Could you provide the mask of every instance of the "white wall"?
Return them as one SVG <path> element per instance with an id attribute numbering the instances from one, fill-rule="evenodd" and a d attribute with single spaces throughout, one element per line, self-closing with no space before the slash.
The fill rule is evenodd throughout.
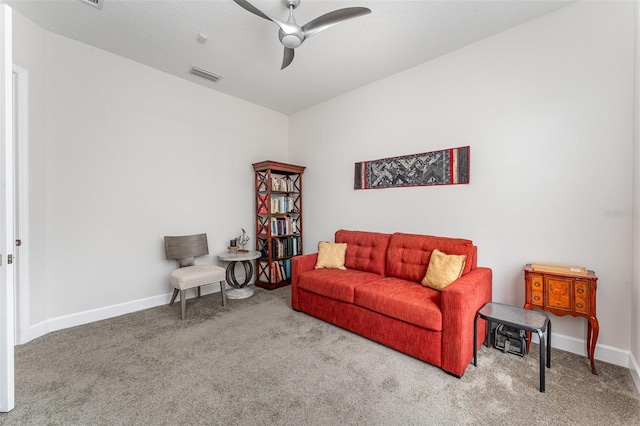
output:
<path id="1" fill-rule="evenodd" d="M 635 44 L 634 57 L 635 61 L 634 74 L 634 165 L 633 210 L 634 214 L 633 239 L 633 281 L 631 305 L 632 320 L 631 323 L 631 355 L 630 366 L 637 388 L 640 389 L 640 331 L 640 285 L 640 222 L 639 218 L 640 214 L 640 1 L 635 0 Z"/>
<path id="2" fill-rule="evenodd" d="M 284 115 L 202 87 L 112 54 L 41 29 L 16 13 L 16 63 L 29 71 L 36 81 L 30 89 L 31 124 L 30 134 L 31 232 L 31 320 L 37 334 L 47 329 L 46 322 L 112 306 L 166 295 L 169 291 L 168 274 L 175 264 L 164 259 L 163 236 L 207 232 L 211 256 L 200 259 L 200 263 L 219 263 L 214 254 L 227 248 L 228 240 L 241 233 L 241 227 L 253 229 L 253 163 L 267 159 L 286 161 L 288 153 L 288 117 Z"/>
<path id="3" fill-rule="evenodd" d="M 494 301 L 524 305 L 523 266 L 532 261 L 585 265 L 597 273 L 600 335 L 596 357 L 613 347 L 607 358 L 623 357 L 626 364 L 630 347 L 632 247 L 632 180 L 633 158 L 632 132 L 633 96 L 633 2 L 581 2 L 501 33 L 434 60 L 293 115 L 290 122 L 291 161 L 308 167 L 305 172 L 305 252 L 313 252 L 318 240 L 331 240 L 336 229 L 343 228 L 388 232 L 402 231 L 473 239 L 479 248 L 479 264 L 494 269 Z M 354 162 L 462 146 L 471 146 L 471 184 L 465 185 L 353 191 Z M 553 317 L 554 334 L 565 335 L 564 344 L 584 353 L 586 321 L 569 317 Z"/>

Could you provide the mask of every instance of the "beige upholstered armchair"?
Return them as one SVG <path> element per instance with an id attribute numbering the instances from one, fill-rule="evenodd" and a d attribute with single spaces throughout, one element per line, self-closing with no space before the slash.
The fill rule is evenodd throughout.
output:
<path id="1" fill-rule="evenodd" d="M 218 282 L 220 282 L 222 305 L 226 307 L 225 276 L 225 269 L 221 267 L 212 265 L 195 265 L 194 262 L 195 257 L 209 254 L 207 238 L 206 234 L 199 234 L 187 236 L 164 236 L 166 259 L 171 260 L 177 260 L 179 267 L 170 273 L 170 283 L 174 290 L 169 306 L 172 306 L 179 292 L 180 292 L 181 314 L 181 319 L 185 319 L 186 303 L 186 289 L 197 288 L 197 297 L 201 296 L 201 286 Z"/>

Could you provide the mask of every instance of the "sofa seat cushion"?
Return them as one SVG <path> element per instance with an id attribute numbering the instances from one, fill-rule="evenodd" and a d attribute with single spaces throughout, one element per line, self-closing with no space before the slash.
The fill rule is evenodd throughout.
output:
<path id="1" fill-rule="evenodd" d="M 383 276 L 376 274 L 354 270 L 320 269 L 316 269 L 301 273 L 298 279 L 298 288 L 326 297 L 344 302 L 350 303 L 354 303 L 354 289 L 359 286 L 371 281 L 379 280 Z"/>
<path id="2" fill-rule="evenodd" d="M 435 331 L 442 331 L 441 293 L 418 283 L 411 282 L 401 279 L 389 277 L 360 285 L 355 289 L 354 304 L 381 314 Z"/>

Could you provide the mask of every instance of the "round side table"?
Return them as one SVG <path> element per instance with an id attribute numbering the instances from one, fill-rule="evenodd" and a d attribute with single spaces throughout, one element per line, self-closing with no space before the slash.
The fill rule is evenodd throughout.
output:
<path id="1" fill-rule="evenodd" d="M 253 276 L 254 270 L 252 261 L 261 257 L 261 252 L 257 251 L 253 251 L 232 253 L 226 251 L 216 255 L 221 261 L 228 262 L 226 269 L 226 281 L 233 289 L 226 292 L 228 298 L 233 299 L 241 299 L 250 297 L 254 294 L 254 290 L 246 287 Z M 240 283 L 238 281 L 235 274 L 235 265 L 239 262 L 244 266 L 245 276 L 244 282 Z"/>

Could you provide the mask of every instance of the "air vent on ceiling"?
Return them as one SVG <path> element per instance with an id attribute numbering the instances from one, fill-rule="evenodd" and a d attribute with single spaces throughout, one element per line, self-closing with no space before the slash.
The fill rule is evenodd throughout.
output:
<path id="1" fill-rule="evenodd" d="M 194 67 L 191 68 L 190 73 L 192 74 L 211 81 L 216 82 L 218 81 L 223 77 L 219 75 L 214 73 L 194 66 Z"/>
<path id="2" fill-rule="evenodd" d="M 97 8 L 102 9 L 104 0 L 80 0 L 80 1 L 93 6 Z"/>

